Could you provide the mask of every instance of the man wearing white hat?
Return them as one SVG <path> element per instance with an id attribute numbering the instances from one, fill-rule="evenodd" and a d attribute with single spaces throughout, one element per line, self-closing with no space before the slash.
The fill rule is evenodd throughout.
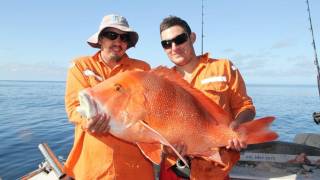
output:
<path id="1" fill-rule="evenodd" d="M 108 134 L 109 128 L 109 115 L 96 115 L 94 118 L 86 119 L 80 116 L 76 109 L 79 105 L 78 96 L 78 92 L 85 88 L 92 87 L 120 72 L 131 70 L 149 70 L 150 66 L 143 61 L 130 58 L 126 55 L 126 50 L 136 45 L 139 36 L 129 25 L 126 19 L 119 15 L 111 14 L 103 18 L 98 31 L 87 40 L 89 45 L 100 50 L 92 56 L 81 57 L 74 60 L 68 72 L 66 86 L 65 103 L 67 114 L 69 119 L 75 126 L 74 144 L 72 149 L 65 164 L 65 171 L 68 176 L 78 179 L 154 179 L 153 166 L 142 154 L 136 146 L 116 138 Z"/>

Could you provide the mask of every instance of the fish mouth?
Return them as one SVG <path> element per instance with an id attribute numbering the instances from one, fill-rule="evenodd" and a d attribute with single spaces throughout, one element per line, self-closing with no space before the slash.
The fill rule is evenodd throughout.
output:
<path id="1" fill-rule="evenodd" d="M 94 117 L 98 114 L 99 110 L 99 106 L 95 100 L 91 98 L 91 97 L 86 90 L 83 90 L 79 92 L 78 97 L 80 105 L 76 108 L 76 110 L 81 116 L 86 118 L 89 119 Z"/>

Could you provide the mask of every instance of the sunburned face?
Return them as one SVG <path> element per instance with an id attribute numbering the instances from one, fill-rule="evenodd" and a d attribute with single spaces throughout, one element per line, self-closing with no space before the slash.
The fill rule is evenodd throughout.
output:
<path id="1" fill-rule="evenodd" d="M 191 61 L 191 58 L 194 53 L 193 45 L 192 45 L 195 39 L 194 38 L 192 33 L 190 37 L 189 36 L 186 32 L 185 32 L 183 28 L 179 26 L 173 26 L 161 32 L 161 39 L 164 50 L 171 61 L 178 66 L 183 66 L 187 64 Z"/>
<path id="2" fill-rule="evenodd" d="M 103 35 L 99 42 L 101 46 L 101 50 L 103 54 L 104 59 L 107 60 L 115 60 L 117 61 L 121 59 L 121 58 L 125 53 L 128 47 L 128 43 L 127 43 L 125 38 L 120 38 L 121 34 L 123 37 L 127 37 L 123 35 L 127 34 L 126 33 L 115 28 L 108 28 L 107 31 L 108 34 Z M 116 39 L 110 39 L 110 36 L 114 38 L 116 36 L 117 36 Z"/>

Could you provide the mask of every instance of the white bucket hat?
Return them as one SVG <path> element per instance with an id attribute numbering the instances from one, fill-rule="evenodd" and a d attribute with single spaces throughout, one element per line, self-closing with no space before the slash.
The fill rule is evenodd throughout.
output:
<path id="1" fill-rule="evenodd" d="M 137 32 L 130 28 L 128 23 L 126 19 L 122 16 L 114 14 L 109 15 L 105 16 L 104 16 L 100 24 L 98 32 L 97 32 L 90 37 L 87 41 L 87 43 L 91 46 L 95 48 L 100 48 L 100 44 L 98 43 L 98 39 L 99 35 L 101 32 L 103 30 L 110 27 L 118 29 L 125 32 L 128 32 L 130 37 L 130 41 L 128 43 L 128 49 L 135 46 L 137 42 L 139 37 Z"/>

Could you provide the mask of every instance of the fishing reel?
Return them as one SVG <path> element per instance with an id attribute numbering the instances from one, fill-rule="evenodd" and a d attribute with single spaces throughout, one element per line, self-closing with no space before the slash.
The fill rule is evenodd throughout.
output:
<path id="1" fill-rule="evenodd" d="M 185 164 L 184 163 L 182 160 L 178 159 L 175 165 L 171 167 L 173 171 L 174 171 L 176 175 L 180 177 L 185 179 L 189 179 L 190 175 L 190 161 L 188 158 L 188 163 L 189 167 Z"/>
<path id="2" fill-rule="evenodd" d="M 320 112 L 314 112 L 313 115 L 314 122 L 319 125 L 320 123 Z"/>

